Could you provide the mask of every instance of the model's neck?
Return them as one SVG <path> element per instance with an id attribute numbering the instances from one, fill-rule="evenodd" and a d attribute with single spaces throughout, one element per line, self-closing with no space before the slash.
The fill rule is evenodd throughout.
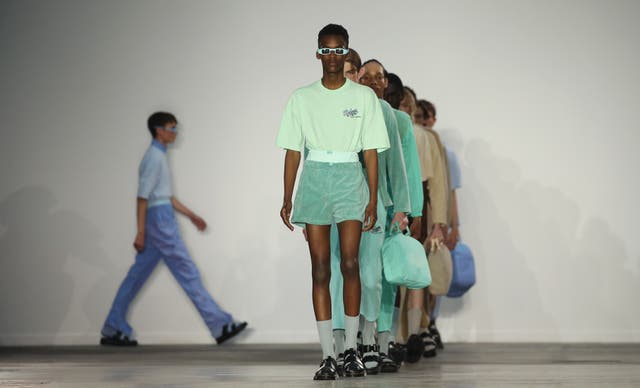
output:
<path id="1" fill-rule="evenodd" d="M 342 72 L 338 73 L 328 73 L 324 72 L 322 79 L 322 85 L 328 89 L 334 90 L 338 89 L 344 85 L 346 81 L 346 78 Z"/>

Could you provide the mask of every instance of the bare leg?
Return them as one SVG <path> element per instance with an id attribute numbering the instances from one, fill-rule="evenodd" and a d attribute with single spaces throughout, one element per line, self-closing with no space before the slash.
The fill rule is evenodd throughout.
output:
<path id="1" fill-rule="evenodd" d="M 360 312 L 361 290 L 359 267 L 359 248 L 362 230 L 362 223 L 358 221 L 345 221 L 337 225 L 340 236 L 341 266 L 341 270 L 344 280 L 343 287 L 343 291 L 345 314 L 348 316 L 358 316 Z"/>
<path id="2" fill-rule="evenodd" d="M 331 301 L 329 288 L 329 284 L 331 275 L 330 260 L 330 225 L 307 225 L 306 227 L 308 238 L 308 242 L 312 265 L 312 283 L 313 303 L 315 315 L 317 321 L 331 320 Z"/>

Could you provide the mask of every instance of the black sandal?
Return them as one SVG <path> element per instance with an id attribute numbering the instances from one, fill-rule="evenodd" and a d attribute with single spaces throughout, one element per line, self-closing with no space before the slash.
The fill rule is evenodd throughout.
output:
<path id="1" fill-rule="evenodd" d="M 380 363 L 379 346 L 376 344 L 372 345 L 363 345 L 361 349 L 362 361 L 365 367 L 367 374 L 373 375 L 378 374 L 380 367 Z M 375 362 L 376 366 L 372 368 L 367 367 L 367 363 L 371 363 L 371 362 Z M 376 353 L 374 354 L 367 354 L 368 353 Z"/>
<path id="2" fill-rule="evenodd" d="M 122 331 L 117 331 L 115 335 L 109 336 L 103 336 L 100 341 L 100 345 L 107 346 L 136 347 L 138 344 L 137 340 L 131 339 L 127 336 L 122 336 Z"/>
<path id="3" fill-rule="evenodd" d="M 217 344 L 221 344 L 232 338 L 237 335 L 244 330 L 248 326 L 247 322 L 243 322 L 237 323 L 233 322 L 224 326 L 222 332 L 220 336 L 215 338 Z"/>

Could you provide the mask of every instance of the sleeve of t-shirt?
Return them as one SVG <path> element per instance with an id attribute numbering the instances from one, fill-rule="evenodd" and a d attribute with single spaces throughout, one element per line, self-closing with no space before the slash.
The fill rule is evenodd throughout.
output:
<path id="1" fill-rule="evenodd" d="M 277 146 L 281 148 L 302 152 L 304 145 L 304 137 L 302 131 L 302 127 L 298 116 L 296 100 L 296 97 L 294 93 L 289 99 L 284 112 L 277 138 Z"/>
<path id="2" fill-rule="evenodd" d="M 386 157 L 386 174 L 383 174 L 383 179 L 389 179 L 389 189 L 394 207 L 394 212 L 402 212 L 409 213 L 411 210 L 411 205 L 408 178 L 405 163 L 400 135 L 398 129 L 398 123 L 393 111 L 388 110 L 386 126 L 390 143 L 390 149 L 385 153 Z"/>
<path id="3" fill-rule="evenodd" d="M 159 160 L 151 155 L 146 155 L 141 162 L 139 169 L 139 177 L 137 197 L 145 199 L 148 199 L 151 193 L 157 185 L 159 181 L 161 170 L 161 165 Z"/>
<path id="4" fill-rule="evenodd" d="M 368 90 L 366 109 L 363 115 L 363 120 L 364 118 L 361 140 L 362 138 L 362 150 L 376 149 L 378 152 L 382 152 L 390 148 L 390 144 L 380 103 L 380 102 L 372 90 Z"/>
<path id="5" fill-rule="evenodd" d="M 457 156 L 453 151 L 446 147 L 447 157 L 448 157 L 449 175 L 451 190 L 456 190 L 461 188 L 461 171 L 459 163 Z"/>
<path id="6" fill-rule="evenodd" d="M 433 163 L 431 159 L 431 154 L 429 145 L 429 141 L 424 129 L 418 126 L 414 127 L 414 135 L 416 143 L 420 165 L 420 169 L 422 181 L 426 181 L 433 176 Z"/>
<path id="7" fill-rule="evenodd" d="M 429 180 L 430 199 L 431 203 L 432 217 L 433 222 L 435 223 L 448 224 L 447 215 L 447 202 L 448 194 L 445 181 L 447 173 L 445 169 L 444 156 L 441 152 L 438 141 L 432 134 L 428 134 L 430 143 L 431 157 L 433 164 L 434 175 Z"/>
<path id="8" fill-rule="evenodd" d="M 404 138 L 402 141 L 403 151 L 407 173 L 411 205 L 411 215 L 417 217 L 422 215 L 424 197 L 422 185 L 422 177 L 420 167 L 420 162 L 412 126 L 411 119 L 405 114 L 403 125 L 406 125 L 407 129 Z"/>

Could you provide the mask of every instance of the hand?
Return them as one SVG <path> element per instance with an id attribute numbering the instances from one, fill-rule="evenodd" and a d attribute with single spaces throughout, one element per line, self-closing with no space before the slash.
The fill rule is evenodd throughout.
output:
<path id="1" fill-rule="evenodd" d="M 377 203 L 373 202 L 369 202 L 365 210 L 364 226 L 363 231 L 366 232 L 370 231 L 375 225 L 377 221 Z"/>
<path id="2" fill-rule="evenodd" d="M 410 233 L 412 237 L 418 240 L 420 240 L 422 235 L 422 217 L 414 217 L 410 227 Z"/>
<path id="3" fill-rule="evenodd" d="M 292 206 L 291 201 L 285 201 L 282 207 L 280 212 L 280 216 L 284 224 L 293 232 L 294 228 L 290 221 L 291 213 Z"/>
<path id="4" fill-rule="evenodd" d="M 138 232 L 135 238 L 133 245 L 137 252 L 141 252 L 144 248 L 145 242 L 144 233 L 142 232 Z"/>
<path id="5" fill-rule="evenodd" d="M 444 241 L 444 236 L 440 225 L 439 224 L 435 224 L 432 231 L 430 238 L 429 236 L 430 247 L 429 252 L 433 252 L 437 251 L 442 244 L 443 239 Z"/>
<path id="6" fill-rule="evenodd" d="M 393 225 L 397 222 L 399 226 L 400 231 L 404 231 L 407 227 L 408 223 L 408 219 L 405 214 L 406 213 L 400 212 L 396 212 L 391 222 L 391 225 Z"/>
<path id="7" fill-rule="evenodd" d="M 446 244 L 449 250 L 452 251 L 455 247 L 457 243 L 459 240 L 459 230 L 457 226 L 454 226 L 448 234 L 446 238 Z"/>
<path id="8" fill-rule="evenodd" d="M 196 226 L 199 231 L 203 231 L 206 229 L 207 225 L 205 221 L 200 217 L 196 215 L 194 215 L 190 217 L 191 222 Z"/>

